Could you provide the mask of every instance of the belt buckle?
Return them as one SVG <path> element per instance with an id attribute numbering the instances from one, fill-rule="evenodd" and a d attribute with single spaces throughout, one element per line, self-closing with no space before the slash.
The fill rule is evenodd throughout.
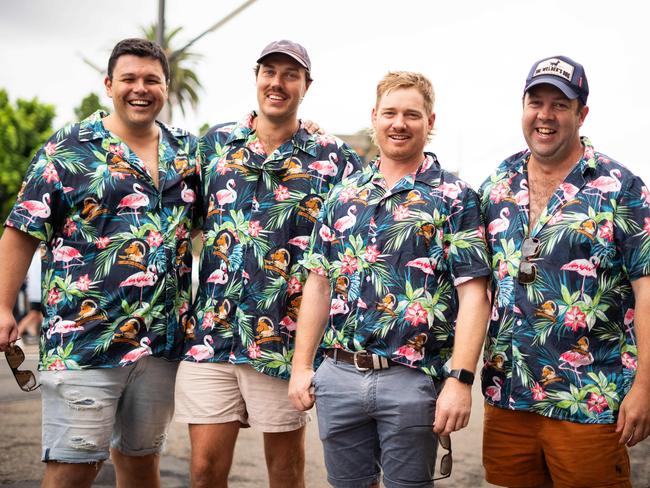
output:
<path id="1" fill-rule="evenodd" d="M 358 355 L 361 354 L 367 354 L 367 351 L 363 350 L 364 351 L 355 351 L 353 354 L 353 362 L 356 369 L 361 372 L 369 371 L 372 368 L 364 368 L 359 366 L 358 363 Z"/>

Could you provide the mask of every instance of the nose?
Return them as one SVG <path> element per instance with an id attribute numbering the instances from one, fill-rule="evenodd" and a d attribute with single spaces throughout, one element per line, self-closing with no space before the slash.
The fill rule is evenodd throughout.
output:
<path id="1" fill-rule="evenodd" d="M 133 83 L 133 91 L 138 92 L 142 92 L 146 91 L 146 86 L 144 80 L 140 78 L 137 78 Z"/>
<path id="2" fill-rule="evenodd" d="M 543 104 L 538 111 L 537 116 L 540 120 L 547 120 L 551 119 L 555 116 L 554 115 L 551 104 Z"/>
<path id="3" fill-rule="evenodd" d="M 404 116 L 401 114 L 397 114 L 394 119 L 392 124 L 394 128 L 402 128 L 406 127 L 405 120 Z"/>

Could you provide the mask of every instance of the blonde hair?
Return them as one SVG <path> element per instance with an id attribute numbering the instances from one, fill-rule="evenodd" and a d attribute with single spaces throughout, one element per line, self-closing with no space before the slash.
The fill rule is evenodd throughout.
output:
<path id="1" fill-rule="evenodd" d="M 377 86 L 376 97 L 376 109 L 383 95 L 392 90 L 399 89 L 416 88 L 419 93 L 423 96 L 426 114 L 428 115 L 432 114 L 435 101 L 435 96 L 432 84 L 430 80 L 420 73 L 403 71 L 393 71 L 387 73 L 379 82 Z"/>

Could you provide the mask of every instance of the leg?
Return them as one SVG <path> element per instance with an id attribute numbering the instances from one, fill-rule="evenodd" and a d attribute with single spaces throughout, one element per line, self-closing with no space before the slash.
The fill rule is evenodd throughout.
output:
<path id="1" fill-rule="evenodd" d="M 191 486 L 195 488 L 228 488 L 228 476 L 232 463 L 235 445 L 241 423 L 237 421 L 220 424 L 189 424 L 189 430 L 191 445 L 191 464 L 190 468 Z"/>
<path id="2" fill-rule="evenodd" d="M 124 391 L 117 410 L 111 445 L 111 454 L 115 468 L 118 488 L 156 488 L 160 487 L 159 456 L 166 438 L 168 426 L 173 414 L 174 403 L 173 388 L 178 364 L 160 358 L 146 357 L 136 362 L 126 381 Z"/>
<path id="3" fill-rule="evenodd" d="M 91 463 L 61 463 L 53 461 L 48 461 L 46 467 L 45 474 L 40 488 L 90 488 L 103 462 Z"/>
<path id="4" fill-rule="evenodd" d="M 233 457 L 234 449 L 240 426 L 247 423 L 246 407 L 240 391 L 234 365 L 221 363 L 197 363 L 183 360 L 179 366 L 176 382 L 176 404 L 175 421 L 189 424 L 191 446 L 191 481 L 194 488 L 210 486 L 220 488 L 227 487 L 227 481 Z"/>
<path id="5" fill-rule="evenodd" d="M 159 454 L 150 454 L 143 456 L 133 456 L 122 454 L 119 450 L 111 448 L 111 458 L 115 467 L 116 479 L 116 488 L 160 488 L 159 460 Z"/>
<path id="6" fill-rule="evenodd" d="M 506 486 L 514 488 L 543 488 L 553 486 L 547 464 L 544 458 L 545 451 L 540 438 L 540 421 L 543 417 L 534 413 L 523 411 L 512 411 L 485 404 L 483 443 L 483 462 L 486 480 L 490 483 L 501 486 Z"/>
<path id="7" fill-rule="evenodd" d="M 299 488 L 304 488 L 305 484 L 304 479 L 305 451 L 304 441 L 305 437 L 305 425 L 297 430 L 288 432 L 264 433 L 264 442 L 266 462 L 269 475 L 269 484 L 270 488 L 282 488 L 286 487 Z"/>

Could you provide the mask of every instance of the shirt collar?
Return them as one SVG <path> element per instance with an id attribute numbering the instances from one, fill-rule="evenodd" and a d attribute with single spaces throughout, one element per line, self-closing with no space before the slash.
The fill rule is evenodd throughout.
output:
<path id="1" fill-rule="evenodd" d="M 103 124 L 102 119 L 110 114 L 103 110 L 98 110 L 80 122 L 79 137 L 78 136 L 80 142 L 87 142 L 110 137 L 110 133 L 106 129 Z M 162 129 L 163 134 L 168 134 L 175 138 L 185 137 L 191 135 L 188 131 L 168 125 L 156 120 L 156 124 Z"/>
<path id="2" fill-rule="evenodd" d="M 405 176 L 395 185 L 396 187 L 406 185 L 412 188 L 416 182 L 425 184 L 434 188 L 440 184 L 441 168 L 436 156 L 434 153 L 426 152 L 425 151 L 423 161 L 415 172 Z M 379 169 L 381 161 L 379 156 L 365 168 L 359 178 L 359 184 L 365 184 L 372 180 L 374 183 L 385 180 Z"/>
<path id="3" fill-rule="evenodd" d="M 299 129 L 293 135 L 291 141 L 293 146 L 313 157 L 318 157 L 317 134 L 310 135 L 300 124 Z M 227 145 L 231 144 L 236 141 L 247 141 L 253 131 L 253 122 L 257 115 L 256 111 L 251 111 L 246 117 L 236 124 L 226 141 Z"/>
<path id="4" fill-rule="evenodd" d="M 593 145 L 587 137 L 583 136 L 580 137 L 580 141 L 584 148 L 582 157 L 577 163 L 580 172 L 583 176 L 589 171 L 596 170 L 600 164 L 598 159 L 595 155 L 595 151 Z M 512 163 L 508 171 L 508 176 L 510 177 L 514 176 L 518 173 L 523 174 L 531 154 L 529 150 L 527 150 L 512 156 Z M 571 172 L 575 171 L 574 167 Z"/>

